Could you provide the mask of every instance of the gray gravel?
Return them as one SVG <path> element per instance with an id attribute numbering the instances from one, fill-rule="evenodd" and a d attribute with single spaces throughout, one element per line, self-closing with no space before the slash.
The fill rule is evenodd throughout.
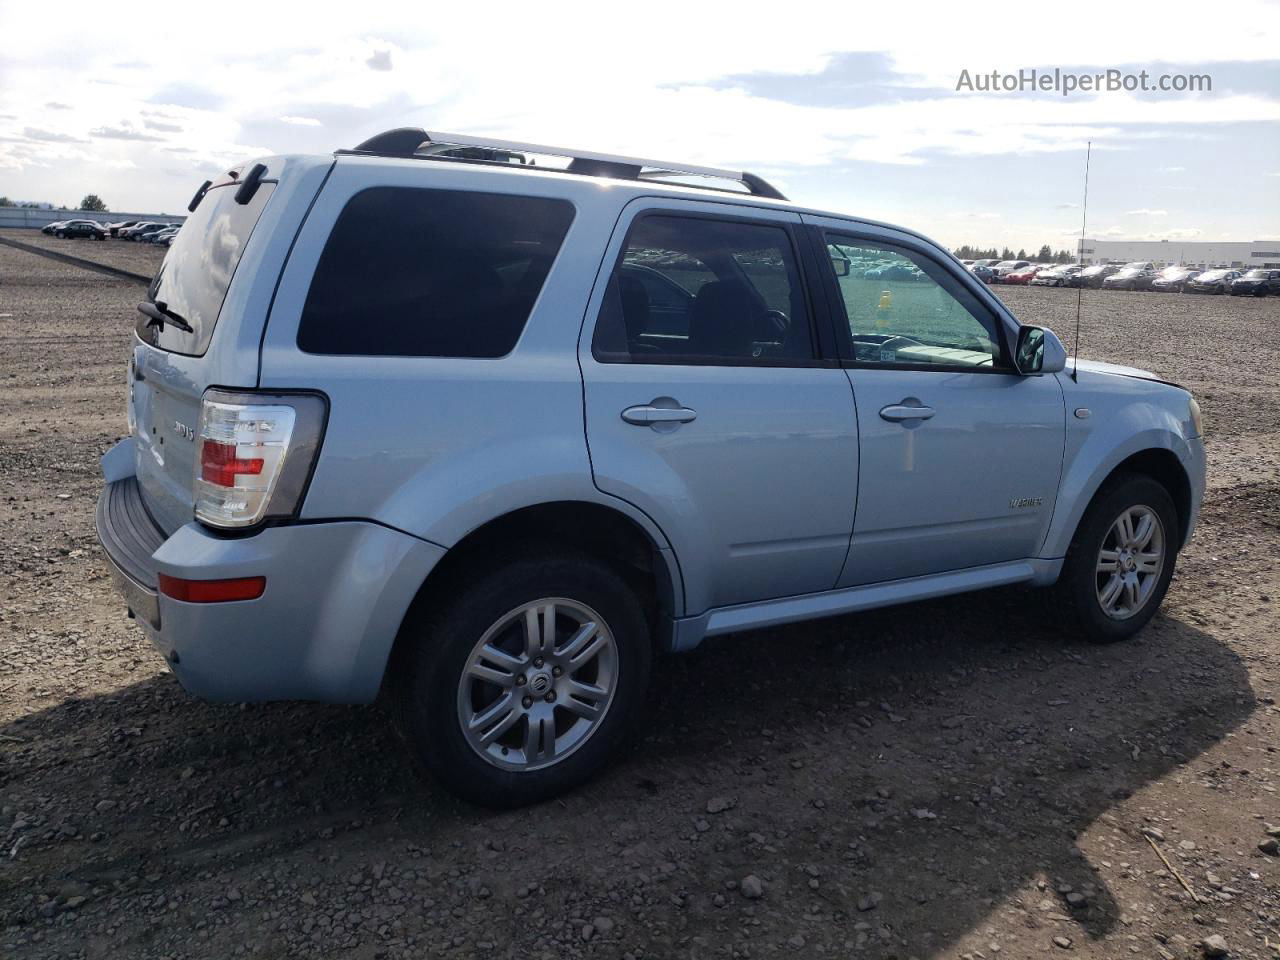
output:
<path id="1" fill-rule="evenodd" d="M 595 784 L 543 807 L 496 815 L 460 805 L 412 772 L 379 709 L 289 704 L 220 707 L 187 697 L 129 621 L 111 589 L 91 530 L 98 457 L 124 430 L 124 376 L 137 287 L 0 248 L 0 933 L 0 957 L 896 957 L 1199 957 L 1223 941 L 1231 957 L 1272 959 L 1280 934 L 1280 860 L 1259 847 L 1280 822 L 1279 677 L 1280 519 L 1280 301 L 1087 292 L 1084 355 L 1146 366 L 1197 391 L 1209 425 L 1212 480 L 1200 534 L 1182 562 L 1163 615 L 1135 642 L 1097 649 L 1063 633 L 1031 591 L 999 591 L 707 642 L 696 654 L 658 663 L 650 699 L 653 721 L 638 749 Z M 1000 291 L 1025 320 L 1050 324 L 1070 339 L 1074 292 L 1015 288 Z M 102 255 L 134 256 L 132 245 L 103 243 Z M 1194 899 L 1158 857 L 1152 842 L 1194 891 Z"/>

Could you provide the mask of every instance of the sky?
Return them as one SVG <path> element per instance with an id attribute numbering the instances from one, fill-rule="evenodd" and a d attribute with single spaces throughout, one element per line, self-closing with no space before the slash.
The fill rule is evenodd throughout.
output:
<path id="1" fill-rule="evenodd" d="M 899 223 L 950 245 L 1070 248 L 1080 231 L 1085 147 L 1092 140 L 1087 233 L 1094 238 L 1244 240 L 1280 238 L 1280 1 L 1238 0 L 1218 8 L 1201 3 L 1026 5 L 792 2 L 770 9 L 735 3 L 612 5 L 593 3 L 356 4 L 284 3 L 227 8 L 169 3 L 0 3 L 0 196 L 73 205 L 92 191 L 118 211 L 180 213 L 201 180 L 256 155 L 331 152 L 387 128 L 407 126 L 752 170 L 804 205 Z M 1213 89 L 1199 92 L 983 92 L 957 89 L 960 77 L 1029 70 L 1209 75 Z"/>

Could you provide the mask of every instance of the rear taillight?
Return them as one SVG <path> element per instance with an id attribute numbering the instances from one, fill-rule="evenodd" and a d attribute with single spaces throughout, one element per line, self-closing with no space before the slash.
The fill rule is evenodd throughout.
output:
<path id="1" fill-rule="evenodd" d="M 325 399 L 317 395 L 235 392 L 214 389 L 204 394 L 196 440 L 198 445 L 194 482 L 195 516 L 204 523 L 225 529 L 252 526 L 268 518 L 288 517 L 296 514 L 319 447 L 326 413 Z"/>

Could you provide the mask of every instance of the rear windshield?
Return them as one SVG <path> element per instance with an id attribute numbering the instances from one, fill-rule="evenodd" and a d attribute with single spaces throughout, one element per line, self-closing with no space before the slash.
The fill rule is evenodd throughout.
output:
<path id="1" fill-rule="evenodd" d="M 302 351 L 321 354 L 494 358 L 508 354 L 518 340 L 573 218 L 573 206 L 563 199 L 394 187 L 374 187 L 355 195 L 340 214 L 319 260 L 300 321 L 297 342 Z"/>
<path id="2" fill-rule="evenodd" d="M 185 320 L 193 328 L 190 333 L 171 323 L 149 325 L 146 317 L 140 315 L 136 327 L 139 338 L 148 344 L 167 351 L 189 355 L 203 355 L 208 347 L 221 306 L 244 248 L 274 188 L 272 183 L 262 183 L 248 204 L 240 205 L 233 200 L 238 186 L 233 181 L 226 185 L 211 188 L 190 217 L 181 226 L 148 291 L 148 299 L 164 304 L 167 311 Z"/>

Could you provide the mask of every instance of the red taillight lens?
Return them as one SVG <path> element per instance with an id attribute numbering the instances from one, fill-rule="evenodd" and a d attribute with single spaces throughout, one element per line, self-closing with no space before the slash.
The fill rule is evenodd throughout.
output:
<path id="1" fill-rule="evenodd" d="M 200 453 L 201 459 L 200 465 L 201 479 L 221 487 L 235 487 L 237 476 L 262 474 L 264 458 L 238 458 L 235 445 L 211 441 L 206 439 L 201 445 Z"/>
<path id="2" fill-rule="evenodd" d="M 252 600 L 262 596 L 265 590 L 265 576 L 216 580 L 191 580 L 173 577 L 162 573 L 158 575 L 160 592 L 177 600 L 190 603 L 211 603 Z"/>
<path id="3" fill-rule="evenodd" d="M 317 455 L 324 426 L 327 405 L 323 397 L 313 394 L 273 393 L 211 389 L 203 395 L 199 424 L 196 433 L 197 450 L 193 475 L 193 496 L 196 518 L 211 527 L 227 529 L 251 527 L 270 517 L 295 516 Z"/>

